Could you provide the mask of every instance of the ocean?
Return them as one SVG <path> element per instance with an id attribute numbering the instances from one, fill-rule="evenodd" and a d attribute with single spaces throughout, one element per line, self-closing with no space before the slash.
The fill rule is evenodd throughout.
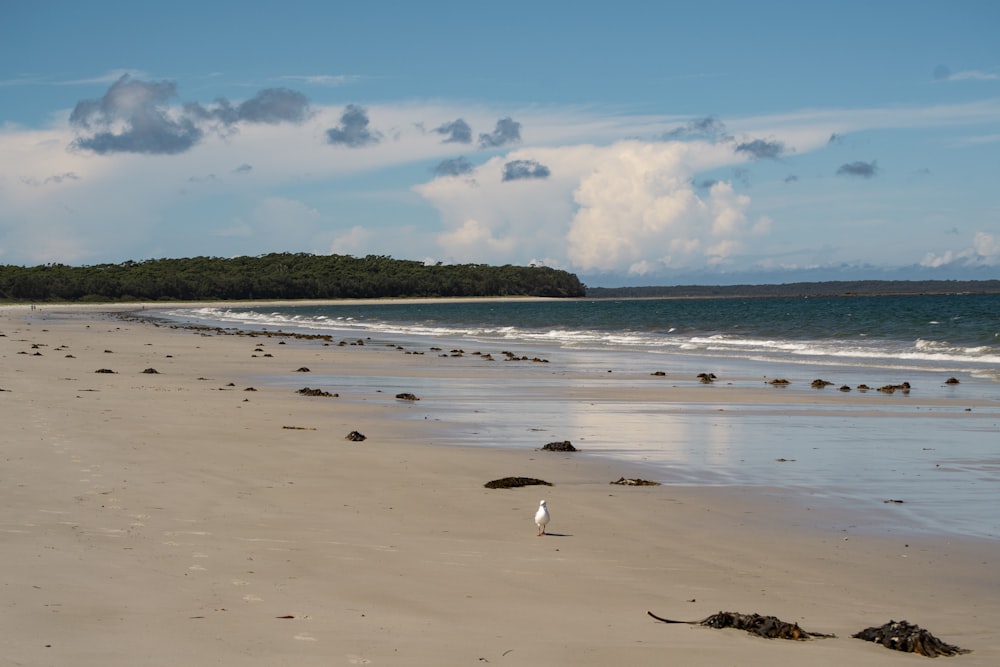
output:
<path id="1" fill-rule="evenodd" d="M 171 321 L 244 329 L 327 334 L 339 339 L 412 346 L 475 349 L 499 357 L 501 350 L 545 359 L 508 394 L 498 396 L 494 384 L 406 378 L 351 378 L 355 391 L 381 386 L 415 389 L 427 400 L 442 399 L 435 412 L 456 444 L 535 448 L 550 440 L 570 440 L 589 454 L 641 464 L 651 477 L 666 484 L 742 486 L 795 494 L 804 502 L 851 508 L 855 521 L 843 530 L 954 535 L 1000 540 L 1000 371 L 1000 294 L 840 297 L 611 300 L 389 301 L 319 305 L 165 308 L 159 313 Z M 679 404 L 635 398 L 633 389 L 647 387 L 654 371 L 667 383 L 692 383 L 697 373 L 713 373 L 717 381 L 701 389 L 706 400 Z M 719 390 L 760 387 L 777 378 L 790 381 L 779 389 L 787 399 L 776 404 L 742 403 Z M 573 395 L 611 382 L 627 400 L 594 402 Z M 820 402 L 796 399 L 815 396 L 814 378 L 830 382 Z M 877 387 L 910 383 L 909 392 L 883 393 Z M 343 388 L 344 377 L 309 378 Z M 302 383 L 291 374 L 278 382 Z"/>

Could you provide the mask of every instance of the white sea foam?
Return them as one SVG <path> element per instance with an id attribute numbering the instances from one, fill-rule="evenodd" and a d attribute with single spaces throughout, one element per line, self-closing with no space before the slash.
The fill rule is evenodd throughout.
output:
<path id="1" fill-rule="evenodd" d="M 819 364 L 842 363 L 850 365 L 880 364 L 894 366 L 903 364 L 909 367 L 954 367 L 956 371 L 978 372 L 982 377 L 991 377 L 992 368 L 1000 364 L 1000 353 L 992 346 L 955 346 L 946 341 L 919 338 L 910 343 L 861 335 L 853 338 L 805 340 L 743 336 L 732 334 L 677 334 L 677 327 L 671 327 L 662 332 L 560 328 L 531 329 L 513 325 L 445 324 L 432 321 L 392 321 L 362 318 L 351 315 L 338 316 L 320 315 L 310 317 L 278 311 L 268 312 L 207 307 L 166 311 L 167 315 L 178 319 L 250 327 L 359 335 L 455 339 L 468 339 L 484 342 L 492 340 L 580 349 L 641 351 L 665 353 L 692 353 L 740 357 L 759 360 L 788 361 L 800 359 Z"/>

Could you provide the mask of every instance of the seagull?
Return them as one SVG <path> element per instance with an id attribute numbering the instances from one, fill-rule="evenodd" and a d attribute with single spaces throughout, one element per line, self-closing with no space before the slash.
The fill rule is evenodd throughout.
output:
<path id="1" fill-rule="evenodd" d="M 551 518 L 547 508 L 545 500 L 541 500 L 535 515 L 535 523 L 539 530 L 538 535 L 539 536 L 545 535 L 546 526 Z"/>

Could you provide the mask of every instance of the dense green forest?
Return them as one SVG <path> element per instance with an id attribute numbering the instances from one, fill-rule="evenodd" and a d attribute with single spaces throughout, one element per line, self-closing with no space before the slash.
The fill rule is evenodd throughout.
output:
<path id="1" fill-rule="evenodd" d="M 74 267 L 55 263 L 31 267 L 0 266 L 0 299 L 11 301 L 90 301 L 94 302 L 121 301 L 375 298 L 386 297 L 488 297 L 505 296 L 584 297 L 585 287 L 574 274 L 545 267 L 495 266 L 476 264 L 452 265 L 427 265 L 421 262 L 370 255 L 359 259 L 351 256 L 277 253 L 254 257 L 163 259 Z"/>
<path id="2" fill-rule="evenodd" d="M 697 285 L 625 287 L 611 288 L 587 288 L 587 296 L 594 298 L 618 298 L 727 297 L 843 296 L 865 296 L 895 294 L 921 294 L 1000 293 L 1000 280 L 959 281 L 955 280 L 925 280 L 913 281 L 891 280 L 866 280 L 858 281 L 801 282 L 797 283 L 750 285 L 703 286 Z"/>

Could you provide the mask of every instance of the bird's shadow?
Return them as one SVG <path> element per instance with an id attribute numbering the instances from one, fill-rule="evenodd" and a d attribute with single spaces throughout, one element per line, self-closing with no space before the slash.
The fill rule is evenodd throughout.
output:
<path id="1" fill-rule="evenodd" d="M 547 532 L 542 535 L 539 536 L 544 537 L 572 537 L 573 535 L 572 534 L 568 534 L 556 533 Z"/>

